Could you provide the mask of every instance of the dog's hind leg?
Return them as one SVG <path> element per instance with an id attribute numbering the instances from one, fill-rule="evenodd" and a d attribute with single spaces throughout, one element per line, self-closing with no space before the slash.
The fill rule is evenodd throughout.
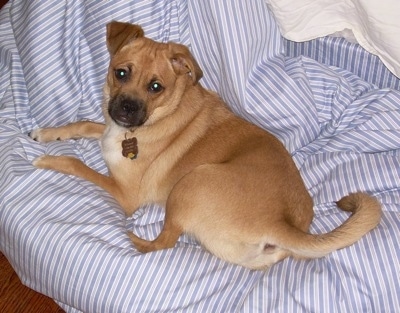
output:
<path id="1" fill-rule="evenodd" d="M 166 204 L 164 224 L 163 228 L 161 232 L 155 240 L 150 241 L 140 238 L 132 233 L 128 233 L 130 238 L 134 244 L 138 251 L 145 253 L 158 250 L 172 248 L 174 247 L 181 234 L 183 233 L 183 228 L 181 224 L 182 220 L 181 219 L 182 206 L 185 206 L 185 202 L 180 196 L 179 192 L 175 192 L 181 188 L 176 188 L 176 184 L 168 198 Z"/>
<path id="2" fill-rule="evenodd" d="M 163 229 L 159 235 L 156 239 L 152 241 L 148 241 L 140 238 L 134 234 L 130 232 L 128 234 L 138 251 L 145 253 L 158 250 L 172 248 L 174 247 L 182 232 L 181 228 L 174 224 L 173 221 L 166 216 L 166 217 Z"/>

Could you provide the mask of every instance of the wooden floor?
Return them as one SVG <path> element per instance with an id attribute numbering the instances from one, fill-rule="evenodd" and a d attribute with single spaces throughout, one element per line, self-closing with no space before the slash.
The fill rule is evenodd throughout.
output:
<path id="1" fill-rule="evenodd" d="M 0 313 L 60 313 L 64 312 L 53 300 L 28 288 L 21 284 L 21 282 L 4 255 L 0 252 Z"/>

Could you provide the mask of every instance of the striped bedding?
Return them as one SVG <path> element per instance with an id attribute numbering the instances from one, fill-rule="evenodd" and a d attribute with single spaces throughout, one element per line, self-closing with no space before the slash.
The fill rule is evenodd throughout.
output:
<path id="1" fill-rule="evenodd" d="M 13 0 L 0 11 L 0 249 L 6 255 L 24 284 L 55 299 L 67 312 L 397 312 L 400 306 L 400 121 L 400 80 L 388 72 L 377 58 L 341 38 L 323 38 L 300 44 L 283 40 L 264 0 L 187 0 L 31 1 Z M 315 216 L 310 230 L 315 233 L 326 232 L 341 224 L 348 216 L 336 208 L 334 202 L 349 192 L 363 190 L 375 195 L 383 204 L 384 214 L 380 225 L 354 245 L 317 260 L 285 260 L 266 271 L 252 271 L 223 262 L 205 251 L 190 236 L 182 236 L 175 248 L 142 255 L 135 250 L 126 234 L 128 228 L 144 238 L 153 239 L 162 228 L 163 209 L 150 204 L 141 208 L 132 217 L 126 217 L 113 198 L 97 187 L 81 179 L 35 168 L 31 164 L 32 160 L 43 153 L 78 157 L 97 171 L 107 173 L 97 140 L 84 139 L 42 144 L 33 141 L 26 135 L 36 127 L 55 126 L 82 119 L 101 121 L 101 90 L 107 68 L 108 56 L 105 45 L 105 25 L 111 19 L 141 24 L 149 37 L 163 41 L 177 41 L 189 46 L 205 73 L 202 84 L 220 93 L 236 113 L 272 132 L 283 142 L 293 157 L 315 202 Z"/>

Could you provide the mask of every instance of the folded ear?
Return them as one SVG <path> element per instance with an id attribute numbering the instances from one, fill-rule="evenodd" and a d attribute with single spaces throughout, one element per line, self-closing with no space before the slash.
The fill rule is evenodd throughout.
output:
<path id="1" fill-rule="evenodd" d="M 143 29 L 140 26 L 122 22 L 112 21 L 107 26 L 107 44 L 108 50 L 111 56 L 112 56 L 117 52 L 124 46 L 136 38 L 143 37 L 144 35 Z"/>
<path id="2" fill-rule="evenodd" d="M 175 72 L 179 75 L 184 74 L 190 75 L 194 85 L 203 77 L 203 73 L 200 67 L 189 50 L 186 46 L 180 44 L 170 43 L 171 51 L 171 62 Z"/>

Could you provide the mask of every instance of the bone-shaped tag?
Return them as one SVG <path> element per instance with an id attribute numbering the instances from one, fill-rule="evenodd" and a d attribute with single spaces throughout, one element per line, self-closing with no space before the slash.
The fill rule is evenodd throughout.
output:
<path id="1" fill-rule="evenodd" d="M 122 154 L 123 156 L 132 160 L 136 159 L 138 154 L 138 151 L 137 138 L 135 137 L 127 139 L 126 139 L 122 141 Z"/>

